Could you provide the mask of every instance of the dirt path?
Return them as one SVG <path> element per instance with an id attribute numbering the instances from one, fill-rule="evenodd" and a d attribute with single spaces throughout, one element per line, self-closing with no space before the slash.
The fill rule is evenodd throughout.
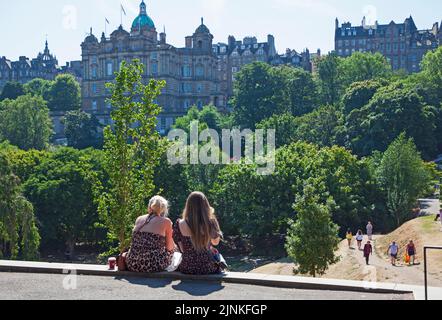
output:
<path id="1" fill-rule="evenodd" d="M 359 267 L 364 270 L 363 273 L 366 280 L 388 282 L 392 282 L 406 284 L 423 284 L 424 281 L 423 270 L 421 271 L 420 265 L 409 266 L 404 263 L 402 256 L 398 256 L 396 266 L 391 265 L 391 262 L 386 253 L 380 252 L 379 248 L 376 244 L 378 239 L 383 236 L 374 236 L 372 241 L 373 249 L 373 255 L 370 256 L 370 265 L 366 267 L 365 259 L 362 251 L 359 251 L 357 247 L 354 250 L 350 249 L 350 255 L 354 257 L 354 259 Z M 363 247 L 368 239 L 365 237 L 363 243 Z M 415 263 L 419 263 L 418 259 Z M 418 268 L 420 272 L 416 272 Z M 438 285 L 442 286 L 442 282 Z"/>
<path id="2" fill-rule="evenodd" d="M 379 235 L 374 237 L 373 250 L 373 254 L 370 258 L 370 266 L 366 265 L 363 252 L 358 250 L 355 240 L 352 249 L 349 249 L 346 239 L 341 242 L 336 255 L 340 257 L 340 261 L 333 265 L 332 264 L 322 278 L 356 280 L 386 282 L 403 284 L 420 285 L 424 285 L 423 245 L 428 244 L 442 246 L 442 233 L 440 227 L 440 222 L 435 222 L 433 216 L 427 216 L 408 222 L 392 233 L 387 235 Z M 429 285 L 435 287 L 442 287 L 442 252 L 429 252 L 428 256 L 429 264 L 428 277 L 429 275 Z M 296 266 L 287 259 L 282 259 L 276 263 L 272 263 L 256 269 L 251 272 L 281 275 L 293 275 L 293 270 Z M 416 245 L 417 250 L 416 263 L 422 263 L 412 266 L 406 265 L 403 260 L 404 249 L 409 239 L 413 239 Z M 400 248 L 397 265 L 393 267 L 387 254 L 387 249 L 391 241 L 396 241 Z M 363 245 L 368 240 L 365 235 Z"/>

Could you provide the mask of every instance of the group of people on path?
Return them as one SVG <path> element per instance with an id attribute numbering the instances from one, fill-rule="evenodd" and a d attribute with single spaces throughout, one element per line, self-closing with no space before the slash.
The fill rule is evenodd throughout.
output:
<path id="1" fill-rule="evenodd" d="M 166 271 L 173 263 L 175 253 L 180 253 L 180 260 L 176 270 L 181 273 L 198 275 L 221 273 L 226 266 L 224 260 L 215 247 L 219 244 L 223 235 L 214 211 L 205 195 L 200 192 L 193 192 L 188 198 L 181 218 L 174 223 L 167 217 L 169 207 L 167 200 L 160 196 L 156 196 L 151 199 L 148 206 L 147 214 L 136 219 L 133 231 L 130 250 L 122 255 L 127 270 L 134 272 L 150 273 Z"/>
<path id="2" fill-rule="evenodd" d="M 364 239 L 364 235 L 361 229 L 358 230 L 355 236 L 358 248 L 359 251 L 363 251 L 363 255 L 366 261 L 366 264 L 369 265 L 369 259 L 373 252 L 372 244 L 371 243 L 373 239 L 373 225 L 370 220 L 367 224 L 366 229 L 366 235 L 367 233 L 368 240 L 364 246 L 362 246 L 363 241 Z M 346 235 L 346 240 L 347 238 L 349 248 L 352 248 L 353 235 L 352 231 L 348 228 Z"/>
<path id="3" fill-rule="evenodd" d="M 410 265 L 415 265 L 416 248 L 414 243 L 413 240 L 410 240 L 405 249 L 405 262 L 409 264 Z M 391 256 L 390 257 L 391 262 L 392 266 L 396 266 L 396 262 L 398 258 L 399 251 L 399 247 L 395 241 L 393 241 L 389 246 L 387 250 L 387 255 Z"/>
<path id="4" fill-rule="evenodd" d="M 363 251 L 363 255 L 365 259 L 367 265 L 369 265 L 369 261 L 370 257 L 373 253 L 372 240 L 373 242 L 373 225 L 370 220 L 366 227 L 366 232 L 368 240 L 364 246 L 362 245 L 364 238 L 363 232 L 359 229 L 354 237 L 355 237 L 359 251 Z M 406 262 L 410 265 L 415 265 L 416 248 L 413 240 L 410 240 L 405 249 L 406 257 Z M 387 255 L 389 255 L 391 259 L 391 264 L 396 267 L 396 262 L 398 257 L 399 251 L 399 247 L 394 240 L 390 245 L 387 251 Z M 346 239 L 347 239 L 349 248 L 352 248 L 353 235 L 351 230 L 349 229 L 347 230 Z"/>

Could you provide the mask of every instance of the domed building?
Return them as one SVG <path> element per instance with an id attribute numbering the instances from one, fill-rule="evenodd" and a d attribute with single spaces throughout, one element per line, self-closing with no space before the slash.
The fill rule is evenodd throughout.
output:
<path id="1" fill-rule="evenodd" d="M 159 116 L 158 128 L 161 133 L 165 133 L 173 124 L 176 118 L 184 115 L 191 106 L 201 107 L 211 104 L 222 110 L 226 108 L 227 99 L 222 78 L 218 69 L 218 60 L 212 49 L 213 36 L 202 19 L 194 34 L 185 38 L 185 48 L 179 48 L 167 43 L 165 30 L 158 34 L 154 22 L 149 16 L 146 3 L 141 1 L 139 15 L 135 17 L 131 25 L 130 32 L 125 30 L 122 25 L 108 37 L 103 33 L 99 42 L 93 34 L 88 35 L 82 44 L 83 79 L 82 86 L 83 107 L 84 111 L 95 114 L 102 124 L 111 124 L 110 113 L 112 107 L 105 100 L 110 97 L 105 87 L 105 83 L 114 80 L 116 70 L 117 72 L 122 61 L 130 62 L 134 59 L 139 59 L 145 66 L 144 78 L 146 83 L 152 78 L 166 80 L 166 87 L 157 102 L 163 107 L 163 113 Z"/>

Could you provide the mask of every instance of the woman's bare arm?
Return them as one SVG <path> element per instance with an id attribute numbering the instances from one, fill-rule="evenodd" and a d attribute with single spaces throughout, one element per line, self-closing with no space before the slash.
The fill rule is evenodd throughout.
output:
<path id="1" fill-rule="evenodd" d="M 172 251 L 174 250 L 176 246 L 173 239 L 173 230 L 172 226 L 173 226 L 172 222 L 169 220 L 167 220 L 166 223 L 165 231 L 166 243 L 166 248 L 168 251 Z"/>

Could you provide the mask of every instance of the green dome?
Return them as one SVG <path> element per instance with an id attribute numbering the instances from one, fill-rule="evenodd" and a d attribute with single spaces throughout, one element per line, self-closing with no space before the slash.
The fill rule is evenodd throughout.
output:
<path id="1" fill-rule="evenodd" d="M 146 5 L 143 0 L 140 6 L 140 13 L 138 17 L 134 20 L 132 25 L 132 29 L 145 28 L 145 27 L 155 29 L 155 25 L 153 21 L 147 14 L 146 7 Z"/>

